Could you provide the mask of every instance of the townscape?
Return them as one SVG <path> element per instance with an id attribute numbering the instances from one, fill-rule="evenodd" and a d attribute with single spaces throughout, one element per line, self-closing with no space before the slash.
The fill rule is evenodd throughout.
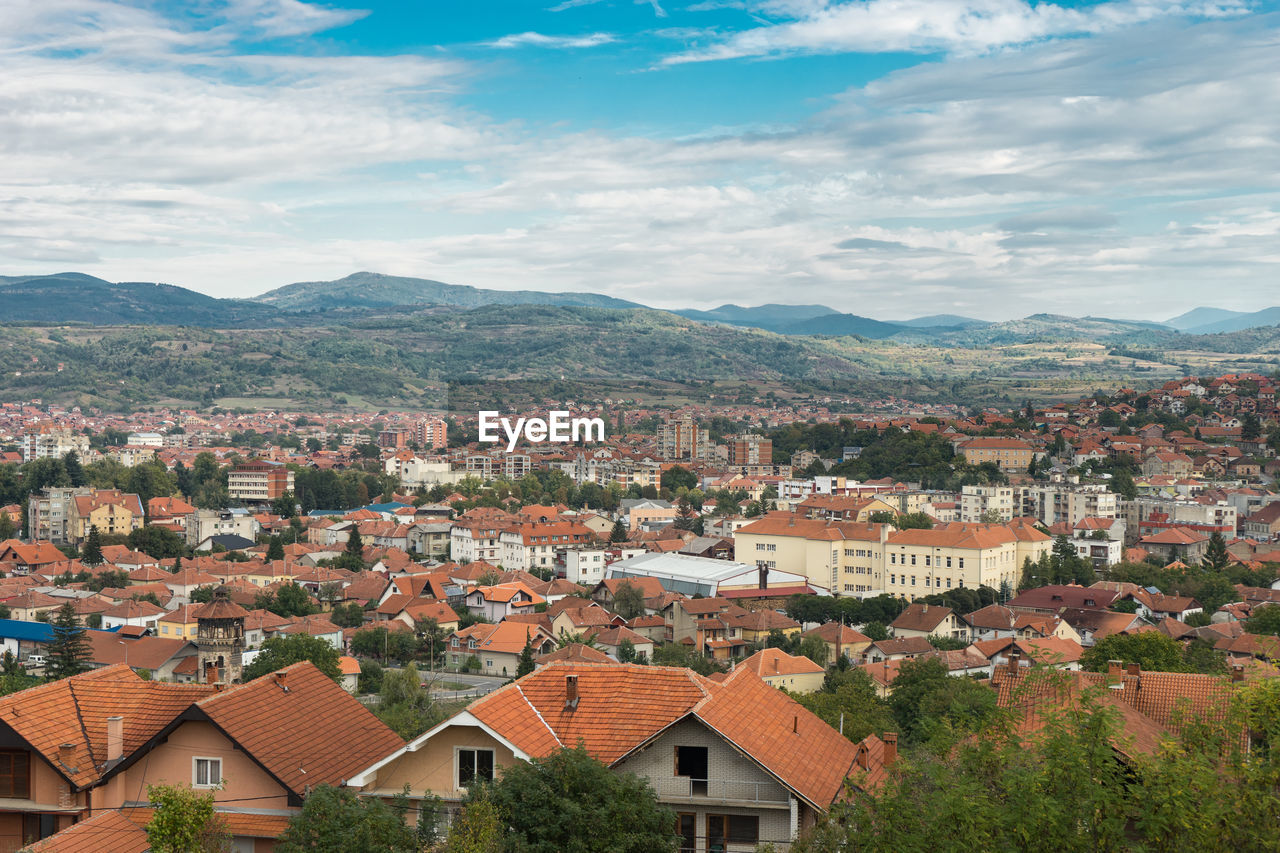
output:
<path id="1" fill-rule="evenodd" d="M 154 849 L 182 831 L 211 832 L 240 850 L 307 849 L 326 833 L 360 830 L 392 849 L 489 850 L 513 821 L 532 843 L 557 844 L 551 803 L 511 805 L 541 782 L 511 768 L 583 778 L 587 766 L 641 794 L 614 792 L 592 817 L 616 827 L 599 849 L 828 850 L 877 830 L 902 839 L 938 830 L 927 818 L 894 816 L 924 785 L 975 784 L 974 757 L 930 764 L 975 744 L 1040 756 L 1052 768 L 1056 748 L 1100 755 L 1095 782 L 1120 800 L 1116 822 L 1057 825 L 1054 846 L 1093 840 L 1162 844 L 1190 833 L 1149 820 L 1172 805 L 1154 800 L 1156 787 L 1192 762 L 1204 783 L 1269 795 L 1280 636 L 1280 419 L 1274 374 L 1190 377 L 1054 405 L 879 417 L 840 412 L 839 402 L 656 408 L 609 399 L 591 405 L 548 400 L 544 408 L 600 417 L 610 428 L 604 441 L 505 446 L 477 441 L 476 417 L 444 412 L 341 414 L 151 410 L 121 416 L 29 401 L 0 406 L 0 606 L 6 748 L 0 843 L 13 850 Z M 1209 726 L 1245 751 L 1207 752 L 1191 735 Z M 186 796 L 207 810 L 195 831 L 174 818 Z M 1008 814 L 984 830 L 993 845 L 1017 836 Z M 1276 830 L 1245 818 L 1238 830 L 1251 840 L 1271 839 Z"/>
<path id="2" fill-rule="evenodd" d="M 0 0 L 0 853 L 1273 853 L 1280 850 L 1280 232 L 1280 0 L 486 0 Z"/>

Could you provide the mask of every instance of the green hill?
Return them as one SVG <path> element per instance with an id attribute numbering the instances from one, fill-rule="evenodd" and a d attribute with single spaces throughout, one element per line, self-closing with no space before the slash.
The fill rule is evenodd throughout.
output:
<path id="1" fill-rule="evenodd" d="M 369 272 L 359 272 L 341 279 L 330 281 L 300 282 L 283 286 L 254 298 L 255 302 L 289 312 L 322 310 L 334 308 L 378 308 L 431 305 L 471 308 L 487 305 L 556 305 L 617 308 L 642 307 L 635 303 L 591 293 L 557 293 L 525 290 L 517 291 L 487 290 L 417 278 L 392 276 Z"/>
<path id="2" fill-rule="evenodd" d="M 0 301 L 6 322 L 37 322 L 88 323 L 97 325 L 166 324 L 231 327 L 247 324 L 268 322 L 277 312 L 252 302 L 214 298 L 188 289 L 166 284 L 131 282 L 112 283 L 80 272 L 38 276 L 0 276 Z"/>

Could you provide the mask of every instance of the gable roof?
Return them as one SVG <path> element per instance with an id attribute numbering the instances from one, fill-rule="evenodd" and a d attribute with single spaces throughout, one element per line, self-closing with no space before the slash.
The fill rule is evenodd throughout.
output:
<path id="1" fill-rule="evenodd" d="M 937 629 L 953 612 L 950 608 L 936 605 L 932 606 L 926 604 L 912 603 L 899 616 L 890 623 L 890 627 L 896 630 L 906 630 L 931 632 Z"/>
<path id="2" fill-rule="evenodd" d="M 857 758 L 859 748 L 784 693 L 769 686 L 748 669 L 739 666 L 719 683 L 682 668 L 631 665 L 554 662 L 472 703 L 463 715 L 481 723 L 528 757 L 542 756 L 580 741 L 591 755 L 613 766 L 677 722 L 690 716 L 702 722 L 811 804 L 824 811 L 838 798 Z M 576 676 L 577 704 L 566 703 L 566 678 Z M 863 742 L 869 750 L 881 742 L 874 737 Z M 428 732 L 407 748 L 411 749 L 434 732 Z"/>
<path id="3" fill-rule="evenodd" d="M 123 755 L 127 756 L 153 737 L 194 702 L 212 693 L 215 688 L 204 685 L 171 684 L 144 680 L 125 665 L 114 665 L 26 690 L 0 698 L 0 720 L 31 746 L 48 764 L 78 789 L 97 783 L 106 770 L 106 718 L 115 715 L 123 716 Z M 59 746 L 65 743 L 73 744 L 71 764 L 62 764 Z"/>
<path id="4" fill-rule="evenodd" d="M 404 741 L 362 704 L 307 660 L 245 684 L 209 696 L 196 703 L 199 716 L 208 720 L 293 793 L 301 797 L 308 786 L 338 784 L 383 755 L 404 745 Z"/>
<path id="5" fill-rule="evenodd" d="M 820 673 L 826 670 L 805 656 L 793 656 L 777 648 L 764 648 L 747 658 L 738 665 L 750 670 L 760 677 Z"/>

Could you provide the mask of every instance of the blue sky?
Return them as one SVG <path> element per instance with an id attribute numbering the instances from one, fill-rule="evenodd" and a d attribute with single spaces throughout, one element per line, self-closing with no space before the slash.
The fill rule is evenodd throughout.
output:
<path id="1" fill-rule="evenodd" d="M 1280 36 L 1274 4 L 1227 0 L 1117 0 L 1088 4 L 1031 4 L 1014 0 L 585 0 L 465 3 L 438 0 L 308 3 L 297 0 L 44 0 L 0 7 L 0 275 L 77 270 L 116 280 L 160 280 L 223 296 L 249 296 L 292 281 L 336 278 L 363 269 L 487 287 L 598 291 L 660 307 L 812 302 L 885 319 L 946 311 L 999 319 L 1043 311 L 1163 319 L 1200 304 L 1252 310 L 1274 304 L 1280 251 Z"/>

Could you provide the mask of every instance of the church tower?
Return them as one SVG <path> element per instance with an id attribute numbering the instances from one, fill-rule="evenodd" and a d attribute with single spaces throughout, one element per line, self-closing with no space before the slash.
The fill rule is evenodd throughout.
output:
<path id="1" fill-rule="evenodd" d="M 210 602 L 191 611 L 197 622 L 198 683 L 228 685 L 240 682 L 242 675 L 242 655 L 245 647 L 244 632 L 244 622 L 248 612 L 230 600 L 226 587 L 217 587 Z"/>

